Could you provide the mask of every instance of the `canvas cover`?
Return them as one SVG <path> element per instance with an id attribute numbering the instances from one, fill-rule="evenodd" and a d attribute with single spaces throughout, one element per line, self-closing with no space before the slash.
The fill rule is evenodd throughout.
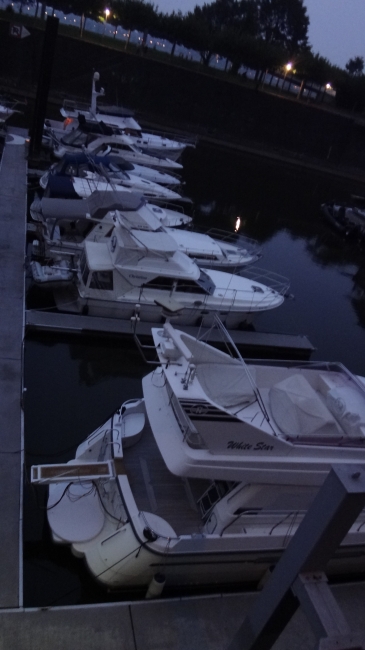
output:
<path id="1" fill-rule="evenodd" d="M 331 389 L 328 393 L 326 402 L 329 409 L 346 432 L 351 437 L 365 437 L 365 398 L 357 389 L 349 386 L 345 386 Z"/>
<path id="2" fill-rule="evenodd" d="M 198 363 L 196 369 L 196 375 L 207 397 L 224 408 L 239 407 L 243 407 L 253 403 L 256 399 L 255 393 L 249 378 L 245 365 L 241 363 L 234 363 L 218 364 L 209 363 Z"/>
<path id="3" fill-rule="evenodd" d="M 300 374 L 295 374 L 276 384 L 269 390 L 270 407 L 275 422 L 282 432 L 293 438 L 312 436 L 337 436 L 341 435 L 331 414 L 304 376 Z"/>

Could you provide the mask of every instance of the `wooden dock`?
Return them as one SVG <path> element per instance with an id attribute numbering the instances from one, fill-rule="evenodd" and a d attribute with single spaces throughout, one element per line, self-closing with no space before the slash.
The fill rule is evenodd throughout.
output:
<path id="1" fill-rule="evenodd" d="M 36 310 L 26 310 L 25 316 L 26 331 L 48 331 L 78 334 L 99 334 L 112 335 L 131 338 L 133 334 L 133 326 L 131 321 L 126 320 L 69 314 L 59 312 Z M 304 359 L 309 359 L 311 354 L 315 349 L 306 336 L 286 334 L 236 330 L 230 330 L 230 334 L 234 342 L 244 356 L 260 358 Z M 152 340 L 151 333 L 151 327 L 157 327 L 156 323 L 138 322 L 136 333 L 141 340 Z M 188 326 L 179 326 L 180 329 L 193 336 L 201 336 L 211 330 L 203 328 Z M 222 343 L 222 335 L 216 330 L 212 330 L 209 335 L 209 342 L 213 344 L 218 345 Z"/>
<path id="2" fill-rule="evenodd" d="M 23 456 L 23 421 L 22 398 L 24 322 L 24 257 L 26 234 L 26 170 L 27 166 L 25 141 L 18 129 L 11 129 L 6 136 L 0 167 L 0 209 L 1 225 L 0 238 L 1 260 L 0 290 L 1 306 L 0 331 L 0 527 L 1 532 L 0 563 L 1 586 L 0 593 L 0 608 L 14 608 L 22 606 L 22 478 Z"/>

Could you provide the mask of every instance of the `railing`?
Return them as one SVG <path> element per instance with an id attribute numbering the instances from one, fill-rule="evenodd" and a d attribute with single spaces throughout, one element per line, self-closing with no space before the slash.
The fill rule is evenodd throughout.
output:
<path id="1" fill-rule="evenodd" d="M 191 447 L 195 449 L 205 449 L 206 447 L 198 431 L 194 427 L 181 406 L 177 398 L 167 382 L 166 386 L 170 404 L 175 416 L 178 425 L 183 435 L 183 441 L 187 443 Z"/>
<path id="2" fill-rule="evenodd" d="M 86 112 L 90 112 L 90 105 L 86 103 L 70 100 L 65 99 L 63 102 L 63 108 L 67 111 Z"/>
<path id="3" fill-rule="evenodd" d="M 191 287 L 188 283 L 185 287 L 182 282 L 178 288 L 174 290 L 167 284 L 143 286 L 140 289 L 138 302 L 150 302 L 152 290 L 159 291 L 163 291 L 165 295 L 169 291 L 169 297 L 172 301 L 181 302 L 181 309 L 197 310 L 197 318 L 202 310 L 207 309 L 209 313 L 216 311 L 221 313 L 222 316 L 227 315 L 232 308 L 239 309 L 244 314 L 262 310 L 266 308 L 269 309 L 271 304 L 276 303 L 279 295 L 284 296 L 289 288 L 289 282 L 280 282 L 276 279 L 271 281 L 275 288 L 269 287 L 272 291 L 271 295 L 265 291 L 258 287 L 256 291 L 251 288 L 243 289 L 235 289 L 215 287 L 216 295 L 205 294 L 203 290 L 199 291 L 199 287 Z M 195 299 L 182 302 L 186 294 L 194 295 Z M 258 282 L 261 281 L 256 276 L 252 279 Z M 245 300 L 246 304 L 239 305 Z M 246 275 L 246 270 L 241 275 Z M 257 298 L 262 294 L 262 299 Z M 159 299 L 157 294 L 155 300 Z"/>
<path id="4" fill-rule="evenodd" d="M 271 510 L 249 509 L 238 516 L 226 525 L 220 533 L 220 536 L 231 535 L 242 535 L 242 530 L 248 537 L 253 527 L 255 535 L 274 536 L 278 536 L 283 537 L 283 546 L 287 546 L 307 512 L 306 510 L 298 510 L 294 511 L 282 510 Z M 365 534 L 365 513 L 363 510 L 350 531 L 353 534 Z M 237 525 L 241 529 L 238 533 L 229 529 Z M 213 529 L 211 534 L 214 534 Z"/>
<path id="5" fill-rule="evenodd" d="M 199 227 L 194 227 L 193 231 L 208 235 L 213 238 L 221 242 L 234 246 L 238 248 L 245 248 L 248 252 L 253 253 L 261 253 L 261 248 L 259 242 L 240 233 L 234 233 L 217 228 L 211 228 L 207 229 Z"/>
<path id="6" fill-rule="evenodd" d="M 261 283 L 274 290 L 278 293 L 283 296 L 287 295 L 290 287 L 290 283 L 289 279 L 284 276 L 278 274 L 274 272 L 254 266 L 244 269 L 238 273 L 241 277 L 245 277 L 253 281 Z"/>

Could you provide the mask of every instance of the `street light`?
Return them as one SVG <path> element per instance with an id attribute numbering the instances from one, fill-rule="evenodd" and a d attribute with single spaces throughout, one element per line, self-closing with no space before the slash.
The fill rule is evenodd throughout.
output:
<path id="1" fill-rule="evenodd" d="M 104 11 L 105 17 L 105 21 L 104 26 L 103 37 L 105 34 L 106 27 L 108 16 L 109 18 L 110 13 L 110 9 L 108 8 L 107 7 Z"/>
<path id="2" fill-rule="evenodd" d="M 294 65 L 290 62 L 288 62 L 285 66 L 285 71 L 283 83 L 282 88 L 284 91 L 285 82 L 287 74 L 292 70 L 293 66 Z"/>

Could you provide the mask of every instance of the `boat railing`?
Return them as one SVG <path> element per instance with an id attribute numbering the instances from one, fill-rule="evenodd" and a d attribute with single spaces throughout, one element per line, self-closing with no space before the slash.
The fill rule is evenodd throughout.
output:
<path id="1" fill-rule="evenodd" d="M 152 129 L 148 126 L 148 134 L 143 130 L 143 141 L 148 141 L 148 135 L 157 136 L 178 142 L 187 146 L 195 147 L 198 141 L 198 137 L 191 135 L 177 134 L 173 132 L 164 130 Z"/>
<path id="2" fill-rule="evenodd" d="M 251 267 L 245 268 L 238 274 L 249 279 L 263 284 L 272 289 L 278 293 L 284 296 L 288 293 L 290 287 L 290 283 L 289 279 L 281 275 L 266 269 L 255 266 Z"/>
<path id="3" fill-rule="evenodd" d="M 281 535 L 288 542 L 306 514 L 306 510 L 297 510 L 293 511 L 283 510 L 266 510 L 249 508 L 231 520 L 220 532 L 221 537 L 233 535 L 242 534 L 242 529 L 248 537 L 253 527 L 256 535 L 264 534 L 268 536 Z M 240 527 L 240 532 L 234 530 L 234 527 Z M 215 534 L 213 529 L 212 534 Z"/>
<path id="4" fill-rule="evenodd" d="M 185 442 L 191 447 L 197 449 L 204 449 L 206 447 L 197 431 L 194 427 L 182 408 L 176 396 L 167 382 L 167 391 L 170 403 L 179 427 L 182 433 L 184 443 Z"/>
<path id="5" fill-rule="evenodd" d="M 260 286 L 255 287 L 255 285 L 249 286 L 245 289 L 232 289 L 228 286 L 224 287 L 215 286 L 214 295 L 210 293 L 204 293 L 203 289 L 199 290 L 198 285 L 194 287 L 186 281 L 186 286 L 183 280 L 179 281 L 178 287 L 174 289 L 166 279 L 166 285 L 162 282 L 154 285 L 152 280 L 147 286 L 142 284 L 139 294 L 139 302 L 148 301 L 151 297 L 150 290 L 169 292 L 170 299 L 181 303 L 181 308 L 186 308 L 195 309 L 200 311 L 205 308 L 212 310 L 214 307 L 218 311 L 223 311 L 226 313 L 231 309 L 246 300 L 247 304 L 243 306 L 245 312 L 249 313 L 252 311 L 260 310 L 262 302 L 268 309 L 271 303 L 277 303 L 277 299 L 278 295 L 285 295 L 289 288 L 289 281 L 281 280 L 277 278 L 271 279 L 271 287 L 269 284 L 267 278 L 256 274 L 251 280 L 263 283 L 271 289 L 271 295 Z M 186 293 L 197 297 L 193 300 L 184 301 L 184 297 Z M 246 273 L 240 275 L 246 275 Z"/>
<path id="6" fill-rule="evenodd" d="M 90 106 L 86 103 L 73 100 L 69 100 L 65 99 L 62 106 L 65 111 L 72 112 L 89 112 L 90 110 Z"/>
<path id="7" fill-rule="evenodd" d="M 185 216 L 188 216 L 185 211 L 185 208 L 187 204 L 178 203 L 174 203 L 170 200 L 164 199 L 162 196 L 162 198 L 158 200 L 158 204 L 157 206 L 155 205 L 155 207 L 159 207 L 168 210 L 174 211 L 179 213 Z M 146 201 L 152 204 L 155 204 L 154 200 L 149 201 L 148 200 Z M 169 173 L 170 175 L 170 170 Z"/>
<path id="8" fill-rule="evenodd" d="M 261 247 L 258 241 L 240 233 L 234 233 L 217 228 L 212 228 L 194 227 L 193 230 L 200 233 L 205 234 L 223 243 L 231 245 L 239 248 L 243 248 L 252 253 L 258 253 L 261 251 Z"/>
<path id="9" fill-rule="evenodd" d="M 251 529 L 255 534 L 269 536 L 284 536 L 283 544 L 287 545 L 305 516 L 308 510 L 265 510 L 252 508 L 245 511 L 230 521 L 223 529 L 220 534 L 221 537 L 227 536 L 242 535 L 242 529 L 249 537 Z M 353 534 L 365 534 L 365 513 L 364 509 L 354 523 L 350 532 Z M 235 531 L 231 529 L 235 527 L 240 526 L 240 531 Z M 211 534 L 215 534 L 213 529 Z"/>
<path id="10" fill-rule="evenodd" d="M 223 248 L 222 251 L 223 258 L 217 258 L 217 254 L 216 249 L 212 248 L 211 250 L 205 249 L 203 254 L 198 254 L 198 249 L 188 247 L 184 249 L 187 255 L 198 260 L 205 260 L 220 261 L 223 265 L 230 262 L 234 265 L 238 265 L 242 262 L 247 260 L 248 256 L 252 257 L 250 263 L 256 262 L 262 255 L 258 248 L 255 252 L 254 247 L 249 245 L 245 246 L 243 242 L 235 242 L 234 245 L 237 249 L 228 253 Z M 201 232 L 213 238 L 217 239 L 211 231 Z M 220 239 L 217 243 L 229 243 Z"/>

